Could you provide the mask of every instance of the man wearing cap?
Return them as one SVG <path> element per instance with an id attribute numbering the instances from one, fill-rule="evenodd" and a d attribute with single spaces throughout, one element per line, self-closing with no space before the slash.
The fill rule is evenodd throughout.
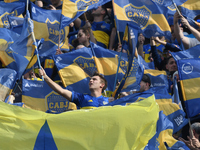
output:
<path id="1" fill-rule="evenodd" d="M 127 96 L 131 94 L 137 93 L 141 93 L 150 89 L 151 82 L 150 77 L 146 74 L 144 74 L 140 83 L 140 90 L 139 91 L 135 91 L 131 90 L 130 92 L 121 92 L 120 94 L 120 98 L 125 97 L 123 96 Z"/>
<path id="2" fill-rule="evenodd" d="M 150 77 L 146 74 L 144 74 L 140 83 L 140 91 L 138 92 L 143 92 L 149 90 L 150 88 L 151 82 Z"/>
<path id="3" fill-rule="evenodd" d="M 127 94 L 125 95 L 126 97 L 128 93 L 129 96 L 129 94 L 140 93 L 146 91 L 150 89 L 151 82 L 150 77 L 146 74 L 144 74 L 140 83 L 140 90 L 138 91 L 133 91 L 122 93 L 123 94 Z"/>

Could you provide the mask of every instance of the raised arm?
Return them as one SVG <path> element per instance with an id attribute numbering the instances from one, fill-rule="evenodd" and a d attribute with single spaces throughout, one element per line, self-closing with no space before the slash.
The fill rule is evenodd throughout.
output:
<path id="1" fill-rule="evenodd" d="M 144 57 L 143 47 L 145 39 L 145 38 L 141 32 L 138 37 L 138 45 L 139 43 L 138 48 L 138 53 L 144 60 L 145 55 Z"/>
<path id="2" fill-rule="evenodd" d="M 187 49 L 189 48 L 189 39 L 183 35 L 183 31 L 181 30 L 178 20 L 182 17 L 176 12 L 174 15 L 174 30 L 175 36 L 177 40 L 179 43 L 180 45 L 181 43 L 181 39 L 184 46 L 186 50 Z"/>
<path id="3" fill-rule="evenodd" d="M 96 40 L 94 36 L 93 31 L 92 31 L 90 22 L 87 20 L 86 21 L 86 22 L 84 26 L 89 29 L 90 37 L 90 41 L 96 44 Z"/>
<path id="4" fill-rule="evenodd" d="M 155 40 L 155 37 L 151 37 L 153 38 L 150 38 L 150 42 L 151 48 L 152 56 L 154 60 L 155 67 L 159 68 L 158 69 L 158 70 L 162 70 L 163 68 L 162 63 L 162 59 L 158 53 L 156 48 L 156 44 L 154 38 Z"/>
<path id="5" fill-rule="evenodd" d="M 64 97 L 70 101 L 72 100 L 72 92 L 68 90 L 64 89 L 59 85 L 49 78 L 46 74 L 46 73 L 42 67 L 40 70 L 39 68 L 39 75 L 44 77 L 44 79 L 49 86 L 56 92 Z"/>
<path id="6" fill-rule="evenodd" d="M 115 42 L 115 38 L 117 29 L 114 27 L 113 27 L 110 35 L 109 44 L 109 49 L 112 50 L 113 50 L 113 46 Z"/>
<path id="7" fill-rule="evenodd" d="M 81 26 L 81 20 L 82 19 L 79 18 L 75 19 L 74 24 L 77 29 L 79 29 Z"/>
<path id="8" fill-rule="evenodd" d="M 160 40 L 159 37 L 153 37 L 154 40 L 159 43 L 165 46 L 166 49 L 172 51 L 173 52 L 177 52 L 182 50 L 180 49 L 173 44 L 169 43 L 168 43 L 165 41 Z"/>
<path id="9" fill-rule="evenodd" d="M 182 24 L 190 30 L 192 34 L 196 37 L 199 42 L 200 40 L 200 32 L 190 25 L 186 18 L 185 19 L 182 15 L 181 18 L 181 20 Z"/>

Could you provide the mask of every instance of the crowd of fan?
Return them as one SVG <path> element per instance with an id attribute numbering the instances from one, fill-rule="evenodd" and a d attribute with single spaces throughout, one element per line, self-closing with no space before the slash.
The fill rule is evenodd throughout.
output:
<path id="1" fill-rule="evenodd" d="M 165 70 L 167 73 L 169 83 L 169 87 L 168 92 L 174 94 L 172 93 L 173 83 L 173 79 L 175 75 L 178 76 L 176 63 L 175 59 L 171 56 L 170 52 L 175 52 L 188 49 L 197 45 L 200 44 L 200 26 L 197 30 L 189 24 L 187 20 L 183 16 L 176 12 L 175 14 L 167 19 L 171 30 L 171 39 L 167 39 L 163 36 L 164 37 L 153 37 L 149 39 L 144 37 L 143 33 L 139 33 L 137 46 L 138 54 L 147 62 L 154 62 L 155 68 L 158 70 Z M 114 19 L 113 14 L 112 3 L 108 3 L 104 5 L 92 10 L 87 12 L 83 15 L 78 18 L 73 22 L 69 26 L 69 33 L 75 33 L 73 34 L 69 34 L 68 38 L 69 46 L 70 47 L 69 51 L 63 50 L 59 48 L 56 51 L 56 55 L 59 54 L 65 53 L 86 47 L 90 47 L 90 42 L 92 42 L 107 49 L 120 52 L 122 46 L 119 42 L 117 34 L 117 30 L 114 24 Z M 43 65 L 44 70 L 40 68 L 38 75 L 43 76 L 45 80 L 50 86 L 54 90 L 69 100 L 79 105 L 81 96 L 76 93 L 63 89 L 57 84 L 53 83 L 58 75 L 53 73 L 54 71 L 50 73 L 46 70 L 45 66 Z M 104 89 L 107 83 L 101 75 L 95 74 L 91 79 L 89 85 L 91 93 L 90 96 L 99 98 L 109 103 L 110 99 L 100 97 L 103 89 Z M 191 149 L 196 149 L 200 148 L 199 138 L 200 132 L 200 123 L 195 123 L 191 126 L 194 136 L 188 136 L 188 140 L 181 138 L 178 139 L 181 140 Z M 52 9 L 50 10 L 62 9 L 62 0 L 50 0 L 49 3 L 39 0 L 34 3 L 40 7 L 44 9 Z M 144 75 L 142 80 L 140 84 L 141 87 L 139 93 L 147 90 L 150 88 L 151 82 L 148 76 Z M 24 78 L 29 80 L 39 77 L 32 71 L 24 75 Z M 130 92 L 124 92 L 119 95 L 122 97 L 131 94 Z M 194 18 L 195 21 L 200 22 L 200 15 Z M 122 49 L 122 53 L 126 53 L 126 49 Z M 98 90 L 95 84 L 101 87 Z M 188 127 L 183 130 L 188 130 L 189 132 Z M 52 66 L 52 70 L 56 69 Z M 103 105 L 102 102 L 99 106 Z M 45 60 L 49 62 L 49 59 Z M 87 99 L 89 97 L 84 97 Z M 95 82 L 99 81 L 99 83 Z"/>

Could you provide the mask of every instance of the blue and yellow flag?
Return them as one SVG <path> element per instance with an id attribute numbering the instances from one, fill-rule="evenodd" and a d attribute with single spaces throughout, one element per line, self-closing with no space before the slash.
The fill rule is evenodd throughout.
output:
<path id="1" fill-rule="evenodd" d="M 171 35 L 170 31 L 171 31 L 167 21 L 166 18 L 167 11 L 167 7 L 161 6 L 163 5 L 159 5 L 155 2 L 150 0 L 141 1 L 137 0 L 114 0 L 114 4 L 113 5 L 114 9 L 114 13 L 116 17 L 117 30 L 121 32 L 125 32 L 125 27 L 127 22 L 133 22 L 138 24 L 143 32 L 144 36 L 148 38 L 152 37 L 153 36 L 164 36 L 168 37 Z"/>
<path id="2" fill-rule="evenodd" d="M 10 94 L 12 89 L 13 89 L 14 85 L 15 85 L 16 79 L 17 74 L 15 70 L 7 68 L 4 68 L 0 69 L 0 101 L 4 101 L 9 94 Z"/>
<path id="3" fill-rule="evenodd" d="M 110 0 L 83 0 L 85 1 L 79 0 L 63 0 L 62 11 L 62 26 L 67 26 L 77 18 L 87 11 L 92 9 L 96 9 L 100 6 L 105 4 L 106 3 L 112 1 Z"/>
<path id="4" fill-rule="evenodd" d="M 138 31 L 139 28 L 136 26 L 132 26 L 131 24 L 127 24 L 126 29 L 124 34 L 124 38 L 123 42 L 128 42 L 128 47 L 127 51 L 128 59 L 128 64 L 126 73 L 122 79 L 118 87 L 115 91 L 113 97 L 117 98 L 119 93 L 122 92 L 127 92 L 133 90 L 137 91 L 140 89 L 140 85 L 139 87 L 143 74 L 144 68 L 141 62 L 141 57 L 138 56 L 136 48 Z"/>
<path id="5" fill-rule="evenodd" d="M 20 33 L 20 37 L 14 41 L 14 42 L 11 46 L 11 47 L 14 51 L 14 52 L 19 54 L 23 56 L 28 58 L 29 60 L 30 58 L 27 57 L 29 57 L 33 56 L 35 50 L 36 49 L 32 47 L 32 45 L 33 41 L 31 35 L 33 31 L 33 27 L 34 28 L 32 20 L 31 21 L 29 11 L 26 11 L 26 17 L 24 19 L 22 28 L 22 32 Z"/>
<path id="6" fill-rule="evenodd" d="M 27 10 L 27 14 L 25 19 L 24 20 L 23 25 L 23 29 L 19 37 L 16 32 L 10 31 L 6 32 L 12 34 L 9 36 L 13 37 L 13 41 L 7 41 L 8 46 L 6 48 L 4 51 L 0 51 L 0 58 L 3 64 L 8 68 L 10 68 L 16 70 L 18 79 L 20 79 L 28 65 L 28 64 L 30 65 L 29 68 L 33 65 L 37 59 L 35 57 L 33 63 L 33 64 L 29 64 L 29 62 L 34 54 L 35 48 L 32 44 L 31 31 L 33 27 L 32 25 L 31 27 L 31 21 L 29 17 L 29 13 Z M 4 30 L 2 29 L 0 29 L 0 30 Z M 19 38 L 16 38 L 17 37 Z"/>
<path id="7" fill-rule="evenodd" d="M 175 0 L 169 0 L 172 2 L 167 4 L 169 5 L 165 5 L 168 9 L 167 15 L 168 13 L 168 18 L 166 19 L 170 19 L 169 18 L 174 16 L 174 15 L 177 10 L 175 6 L 176 5 L 177 6 L 181 5 L 187 1 L 188 0 L 177 0 L 173 1 Z"/>
<path id="8" fill-rule="evenodd" d="M 189 150 L 189 148 L 181 141 L 176 140 L 172 135 L 173 135 L 173 125 L 172 123 L 162 111 L 160 111 L 159 114 L 159 119 L 157 123 L 156 133 L 153 138 L 149 141 L 147 146 L 146 146 L 144 150 L 178 150 L 178 149 L 185 150 Z"/>
<path id="9" fill-rule="evenodd" d="M 199 69 L 200 59 L 198 58 L 195 58 L 191 59 L 182 59 L 177 61 L 178 70 L 182 93 L 185 104 L 188 117 L 193 117 L 200 113 L 199 100 L 200 102 L 200 86 L 199 88 L 200 80 L 200 67 Z"/>
<path id="10" fill-rule="evenodd" d="M 91 48 L 87 48 L 85 47 L 81 49 L 76 50 L 69 53 L 58 55 L 57 54 L 54 58 L 55 65 L 57 66 L 59 75 L 64 85 L 64 87 L 66 87 L 70 90 L 72 90 L 81 93 L 90 93 L 88 84 L 91 76 L 97 71 L 105 77 L 108 82 L 108 86 L 106 90 L 107 94 L 105 95 L 110 96 L 111 96 L 115 80 L 115 76 L 117 71 L 118 58 L 120 54 L 120 53 L 111 50 L 105 49 L 93 43 L 91 43 Z M 120 63 L 119 62 L 120 66 L 118 73 L 118 79 L 121 80 L 126 71 L 127 67 L 127 57 L 125 53 L 121 58 Z"/>
<path id="11" fill-rule="evenodd" d="M 20 37 L 20 35 L 8 29 L 4 28 L 0 28 L 0 36 L 1 34 L 0 39 L 0 51 L 5 51 L 12 43 Z"/>
<path id="12" fill-rule="evenodd" d="M 39 52 L 40 56 L 48 56 L 56 53 L 56 49 L 59 47 L 65 49 L 69 49 L 68 44 L 68 38 L 67 38 L 69 31 L 69 26 L 65 26 L 62 28 L 60 28 L 61 20 L 61 10 L 47 10 L 43 9 L 32 3 L 30 3 L 31 11 L 30 16 L 31 14 L 31 19 L 33 20 L 34 28 L 34 32 L 35 38 L 37 41 L 41 39 L 42 37 L 44 40 L 43 45 Z"/>
<path id="13" fill-rule="evenodd" d="M 6 3 L 21 2 L 27 2 L 27 0 L 0 0 L 3 1 Z M 31 2 L 35 2 L 35 0 L 30 0 Z"/>
<path id="14" fill-rule="evenodd" d="M 158 87 L 165 86 L 167 90 L 169 87 L 169 85 L 167 77 L 166 71 L 162 71 L 151 69 L 145 69 L 144 72 L 144 74 L 146 74 L 150 77 L 151 83 L 151 87 Z"/>
<path id="15" fill-rule="evenodd" d="M 50 114 L 39 111 L 23 108 L 2 103 L 0 105 L 0 132 L 3 136 L 0 136 L 0 146 L 2 150 L 13 149 L 31 149 L 44 150 L 49 149 L 54 150 L 71 149 L 75 150 L 82 149 L 88 149 L 92 150 L 101 149 L 107 149 L 111 150 L 116 149 L 144 149 L 148 142 L 156 133 L 156 124 L 159 116 L 159 109 L 153 96 L 143 101 L 126 106 L 101 107 L 90 110 L 79 110 L 57 114 Z"/>
<path id="16" fill-rule="evenodd" d="M 25 3 L 23 2 L 18 2 L 8 3 L 0 2 L 0 28 L 10 28 L 10 24 L 8 18 L 10 16 L 18 16 L 25 12 Z"/>
<path id="17" fill-rule="evenodd" d="M 8 68 L 16 70 L 17 74 L 18 74 L 17 77 L 19 79 L 20 79 L 27 66 L 29 62 L 25 57 L 21 55 L 16 53 L 11 49 L 10 48 L 5 51 L 0 51 L 0 58 L 3 64 Z"/>
<path id="18" fill-rule="evenodd" d="M 186 59 L 191 58 L 189 59 L 194 58 L 200 58 L 200 45 L 197 45 L 193 47 L 184 51 L 175 52 L 171 52 L 171 53 L 175 60 Z"/>
<path id="19" fill-rule="evenodd" d="M 131 94 L 122 98 L 116 99 L 116 100 L 111 102 L 107 104 L 108 106 L 121 105 L 127 105 L 131 103 L 140 101 L 146 98 L 152 96 L 150 95 L 154 94 L 156 100 L 163 99 L 167 99 L 165 100 L 171 101 L 171 97 L 168 93 L 165 87 L 153 87 L 148 90 L 143 92 Z"/>
<path id="20" fill-rule="evenodd" d="M 155 87 L 159 86 L 157 87 L 161 86 L 159 87 L 165 86 L 167 90 L 169 87 L 167 76 L 166 71 L 163 71 L 155 70 L 155 67 L 153 62 L 148 62 L 150 63 L 145 62 L 145 60 L 141 58 L 142 62 L 142 63 L 144 66 L 144 74 L 146 74 L 150 77 L 151 83 L 151 87 Z M 140 55 L 139 57 L 141 57 Z"/>
<path id="21" fill-rule="evenodd" d="M 157 99 L 156 102 L 158 103 L 160 111 L 164 111 L 163 112 L 167 117 L 173 124 L 173 133 L 175 133 L 182 129 L 187 123 L 188 125 L 188 119 L 186 119 L 186 114 L 180 107 L 177 103 L 172 102 L 172 97 L 170 100 L 163 97 L 162 99 Z"/>
<path id="22" fill-rule="evenodd" d="M 181 14 L 185 17 L 186 17 L 190 24 L 194 26 L 195 28 L 199 28 L 200 27 L 200 23 L 196 22 L 195 20 L 194 22 L 194 18 L 200 14 L 200 3 L 196 0 L 187 0 L 187 1 L 180 5 L 179 4 Z"/>
<path id="23" fill-rule="evenodd" d="M 52 90 L 47 84 L 45 81 L 30 80 L 22 79 L 22 101 L 25 105 L 26 108 L 29 108 L 46 112 L 47 111 L 57 112 L 58 113 L 66 111 L 70 109 L 76 109 L 76 105 L 75 104 L 70 102 L 66 99 Z"/>
<path id="24" fill-rule="evenodd" d="M 19 34 L 21 34 L 22 30 L 23 30 L 23 26 L 24 18 L 23 17 L 9 16 L 8 17 L 8 23 L 10 27 L 9 29 Z"/>
<path id="25" fill-rule="evenodd" d="M 146 91 L 141 93 L 137 93 L 131 94 L 122 98 L 116 100 L 107 104 L 108 106 L 121 105 L 126 105 L 143 100 L 153 94 L 155 95 L 156 101 L 158 103 L 160 111 L 162 110 L 164 113 L 173 124 L 174 126 L 174 133 L 178 131 L 185 126 L 188 122 L 188 121 L 185 117 L 186 115 L 184 111 L 179 108 L 178 104 L 172 102 L 172 98 L 168 93 L 166 88 L 165 86 L 163 87 L 153 87 Z"/>

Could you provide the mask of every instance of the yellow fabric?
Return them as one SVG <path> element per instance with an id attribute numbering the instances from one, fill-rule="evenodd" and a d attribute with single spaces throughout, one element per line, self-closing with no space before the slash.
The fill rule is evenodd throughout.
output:
<path id="1" fill-rule="evenodd" d="M 171 129 L 167 129 L 163 131 L 159 134 L 158 140 L 160 144 L 159 146 L 159 150 L 167 150 L 166 145 L 165 147 L 164 142 L 167 142 L 168 146 L 171 147 L 178 141 L 174 138 L 173 139 L 172 133 L 173 135 L 173 130 Z"/>
<path id="2" fill-rule="evenodd" d="M 145 62 L 150 62 L 149 58 L 150 54 L 145 54 L 144 52 L 144 58 Z"/>
<path id="3" fill-rule="evenodd" d="M 47 120 L 49 125 L 56 144 L 58 149 L 88 149 L 92 150 L 101 149 L 107 149 L 111 150 L 118 149 L 143 149 L 146 145 L 149 139 L 155 134 L 156 128 L 156 124 L 158 117 L 158 106 L 156 105 L 154 95 L 144 101 L 137 103 L 132 104 L 128 106 L 101 107 L 94 109 L 85 111 L 83 110 L 70 112 L 67 114 L 63 113 L 58 116 L 53 117 L 49 117 Z M 140 119 L 144 117 L 146 119 Z M 62 139 L 59 137 L 63 137 Z"/>
<path id="4" fill-rule="evenodd" d="M 28 96 L 22 95 L 22 101 L 25 105 L 25 108 L 31 108 L 29 109 L 39 110 L 45 112 L 47 111 L 47 108 L 51 108 L 50 109 L 53 107 L 56 107 L 54 106 L 50 103 L 48 105 L 50 106 L 47 106 L 47 101 L 46 103 L 47 100 L 46 99 L 42 99 L 30 97 Z M 67 102 L 66 105 L 68 106 L 63 105 L 65 104 L 60 104 L 63 102 L 60 102 L 58 106 L 60 106 L 60 108 L 67 107 L 68 107 L 68 109 L 76 110 L 77 109 L 76 104 L 75 104 L 71 102 L 69 102 L 69 107 Z"/>
<path id="5" fill-rule="evenodd" d="M 158 26 L 163 31 L 171 31 L 171 30 L 165 17 L 163 14 L 152 14 L 148 17 L 150 17 L 148 23 L 142 28 L 141 29 L 143 30 L 148 25 L 154 24 Z M 125 12 L 124 8 L 121 7 L 114 3 L 114 7 L 116 11 L 117 10 L 115 15 L 117 15 L 117 17 L 119 20 L 130 21 L 127 16 Z M 140 8 L 144 7 L 146 6 L 143 6 Z M 129 14 L 132 15 L 134 14 Z"/>
<path id="6" fill-rule="evenodd" d="M 108 48 L 110 36 L 106 33 L 103 31 L 98 31 L 100 30 L 96 31 L 93 31 L 94 36 L 97 41 L 102 43 L 106 45 L 107 49 Z"/>
<path id="7" fill-rule="evenodd" d="M 187 0 L 186 2 L 181 5 L 181 6 L 186 8 L 190 10 L 199 10 L 200 6 L 200 5 L 199 1 L 195 0 Z"/>
<path id="8" fill-rule="evenodd" d="M 9 57 L 7 53 L 3 51 L 0 51 L 0 59 L 2 63 L 6 66 L 15 61 L 14 60 L 14 59 L 10 57 Z"/>
<path id="9" fill-rule="evenodd" d="M 48 115 L 44 113 L 44 112 L 32 110 L 24 108 L 18 106 L 14 106 L 9 104 L 3 103 L 0 103 L 0 134 L 1 132 L 0 141 L 0 149 L 2 150 L 6 150 L 33 149 L 34 145 L 35 145 L 35 141 L 40 130 L 45 121 L 46 116 Z"/>
<path id="10" fill-rule="evenodd" d="M 158 103 L 160 111 L 164 111 L 162 112 L 167 116 L 179 110 L 180 110 L 180 108 L 178 104 L 174 103 L 173 104 L 171 99 L 160 99 L 155 101 Z"/>
<path id="11" fill-rule="evenodd" d="M 167 75 L 166 72 L 166 71 L 155 70 L 151 69 L 146 69 L 145 71 L 144 69 L 144 74 L 150 74 L 152 76 L 157 76 L 163 74 L 163 75 Z"/>
<path id="12" fill-rule="evenodd" d="M 189 79 L 181 81 L 183 85 L 184 88 L 183 89 L 184 92 L 183 93 L 185 97 L 184 101 L 185 100 L 196 99 L 200 97 L 200 90 L 199 86 L 200 82 L 200 78 L 192 78 L 190 79 Z"/>
<path id="13" fill-rule="evenodd" d="M 33 149 L 36 139 L 41 127 L 43 126 L 46 120 L 56 145 L 59 150 L 66 149 L 74 150 L 83 149 L 95 150 L 99 149 L 118 150 L 125 150 L 129 149 L 136 150 L 144 149 L 149 140 L 155 135 L 159 109 L 155 101 L 155 97 L 151 96 L 143 101 L 131 104 L 127 106 L 101 107 L 89 110 L 81 110 L 71 111 L 59 114 L 47 114 L 43 112 L 14 106 L 4 103 L 0 103 L 0 133 L 4 136 L 0 136 L 0 146 L 2 150 L 12 149 Z"/>
<path id="14" fill-rule="evenodd" d="M 85 70 L 80 69 L 80 67 L 75 63 L 72 64 L 60 70 L 59 69 L 59 73 L 58 71 L 60 78 L 61 76 L 62 83 L 64 84 L 64 88 L 65 87 L 72 84 L 82 80 L 86 78 L 87 77 L 89 77 L 89 75 L 88 75 L 83 71 Z M 73 74 L 77 74 L 81 76 L 76 76 Z"/>
<path id="15" fill-rule="evenodd" d="M 106 75 L 111 75 L 116 74 L 117 70 L 118 59 L 116 56 L 115 58 L 103 57 L 100 58 L 94 57 L 97 68 L 99 73 Z M 126 66 L 125 65 L 127 66 L 127 63 L 123 61 L 120 62 L 120 67 L 122 67 Z M 124 73 L 122 69 L 120 68 L 119 69 L 118 73 Z M 122 64 L 125 63 L 126 63 L 126 64 Z"/>

